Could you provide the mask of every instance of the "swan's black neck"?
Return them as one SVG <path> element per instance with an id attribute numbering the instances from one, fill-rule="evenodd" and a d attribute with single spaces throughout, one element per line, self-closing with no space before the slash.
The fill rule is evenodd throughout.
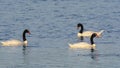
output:
<path id="1" fill-rule="evenodd" d="M 93 38 L 94 40 L 94 37 L 98 36 L 97 35 L 96 33 L 93 33 L 90 39 L 91 43 L 92 46 L 94 44 Z M 91 52 L 94 52 L 94 48 L 92 47 L 91 48 Z"/>
<path id="2" fill-rule="evenodd" d="M 23 41 L 26 41 L 26 32 L 24 30 L 23 35 Z"/>
<path id="3" fill-rule="evenodd" d="M 25 29 L 23 33 L 23 41 L 24 41 L 28 40 L 26 38 L 26 33 L 29 33 L 30 34 L 29 30 Z"/>
<path id="4" fill-rule="evenodd" d="M 82 23 L 81 25 L 79 22 L 78 27 L 81 27 L 81 31 L 80 29 L 79 33 L 83 33 L 83 28 L 84 30 Z"/>
<path id="5" fill-rule="evenodd" d="M 94 39 L 95 36 L 96 38 L 96 33 L 93 33 L 90 39 L 91 43 L 92 46 L 94 43 L 93 39 Z"/>

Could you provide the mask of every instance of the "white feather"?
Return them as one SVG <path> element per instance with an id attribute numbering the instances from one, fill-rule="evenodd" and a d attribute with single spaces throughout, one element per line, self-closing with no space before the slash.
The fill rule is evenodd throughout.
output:
<path id="1" fill-rule="evenodd" d="M 94 44 L 92 45 L 85 42 L 79 42 L 81 43 L 69 44 L 70 49 L 71 48 L 76 48 L 87 49 L 91 49 L 91 48 L 95 49 L 96 45 Z"/>
<path id="2" fill-rule="evenodd" d="M 105 30 L 101 30 L 100 32 L 89 31 L 85 31 L 82 33 L 78 33 L 77 36 L 79 37 L 83 36 L 84 37 L 89 37 L 94 33 L 96 33 L 98 37 L 101 37 L 101 35 L 104 31 Z"/>
<path id="3" fill-rule="evenodd" d="M 18 46 L 27 45 L 27 41 L 21 42 L 23 41 L 12 39 L 10 40 L 9 40 L 1 42 L 2 46 Z"/>

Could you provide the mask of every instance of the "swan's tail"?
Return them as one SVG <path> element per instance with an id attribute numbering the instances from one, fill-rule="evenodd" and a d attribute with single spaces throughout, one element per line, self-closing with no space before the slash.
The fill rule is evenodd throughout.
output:
<path id="1" fill-rule="evenodd" d="M 68 44 L 70 48 L 71 46 L 73 45 L 69 43 Z"/>
<path id="2" fill-rule="evenodd" d="M 102 30 L 98 33 L 101 34 L 105 31 L 103 30 Z"/>
<path id="3" fill-rule="evenodd" d="M 1 41 L 0 40 L 0 45 L 3 46 L 5 45 L 5 42 Z"/>
<path id="4" fill-rule="evenodd" d="M 0 45 L 3 45 L 3 42 L 0 41 Z"/>
<path id="5" fill-rule="evenodd" d="M 101 36 L 104 31 L 105 30 L 101 30 L 101 31 L 97 33 L 98 37 L 102 37 Z"/>

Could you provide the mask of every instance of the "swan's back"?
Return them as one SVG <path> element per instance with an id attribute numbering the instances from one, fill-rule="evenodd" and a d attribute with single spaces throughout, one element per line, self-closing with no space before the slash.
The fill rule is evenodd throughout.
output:
<path id="1" fill-rule="evenodd" d="M 13 40 L 9 40 L 7 41 L 1 42 L 2 46 L 17 46 L 25 44 L 24 43 L 18 40 L 17 40 L 11 39 Z"/>
<path id="2" fill-rule="evenodd" d="M 80 42 L 82 43 L 69 44 L 70 48 L 76 48 L 89 49 L 94 48 L 95 50 L 95 44 L 92 45 L 84 42 Z"/>
<path id="3" fill-rule="evenodd" d="M 105 30 L 102 30 L 98 32 L 92 31 L 85 31 L 82 33 L 78 33 L 77 36 L 79 37 L 83 36 L 84 37 L 89 37 L 94 33 L 96 33 L 99 38 L 101 35 L 104 31 Z"/>
<path id="4" fill-rule="evenodd" d="M 86 37 L 90 37 L 93 33 L 96 33 L 93 31 L 85 31 L 82 33 L 78 33 L 78 37 L 82 36 Z"/>

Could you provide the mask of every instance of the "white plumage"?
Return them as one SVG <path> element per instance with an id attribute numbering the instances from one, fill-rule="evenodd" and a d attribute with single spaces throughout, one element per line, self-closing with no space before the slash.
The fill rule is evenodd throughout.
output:
<path id="1" fill-rule="evenodd" d="M 97 34 L 95 33 L 93 33 L 90 38 L 90 42 L 91 44 L 85 42 L 81 42 L 72 44 L 69 44 L 69 47 L 72 48 L 76 48 L 89 49 L 95 49 L 96 45 L 95 45 L 93 40 L 95 36 L 96 38 Z"/>
<path id="2" fill-rule="evenodd" d="M 83 36 L 84 37 L 89 37 L 94 33 L 98 34 L 97 35 L 97 37 L 101 37 L 101 35 L 104 31 L 105 30 L 101 30 L 100 32 L 89 31 L 85 31 L 82 33 L 78 33 L 77 36 L 79 37 Z"/>
<path id="3" fill-rule="evenodd" d="M 23 41 L 12 39 L 10 40 L 6 40 L 8 41 L 1 42 L 2 46 L 16 46 L 27 45 L 27 41 L 21 42 Z"/>
<path id="4" fill-rule="evenodd" d="M 79 42 L 81 43 L 69 44 L 70 49 L 71 48 L 76 48 L 87 49 L 91 49 L 91 48 L 95 49 L 96 45 L 94 44 L 92 44 L 92 45 L 85 42 Z"/>

